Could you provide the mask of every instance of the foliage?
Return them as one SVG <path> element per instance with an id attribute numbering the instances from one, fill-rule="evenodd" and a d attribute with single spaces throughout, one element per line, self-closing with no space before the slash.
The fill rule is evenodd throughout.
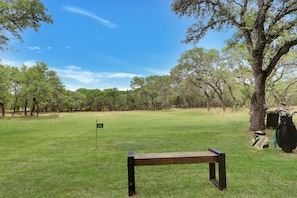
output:
<path id="1" fill-rule="evenodd" d="M 10 84 L 8 80 L 9 72 L 9 70 L 7 68 L 0 64 L 0 76 L 2 76 L 2 78 L 0 78 L 0 107 L 1 115 L 4 116 L 5 116 L 5 104 L 8 102 L 10 93 L 9 92 Z"/>
<path id="2" fill-rule="evenodd" d="M 49 70 L 45 63 L 38 63 L 34 66 L 30 67 L 23 65 L 20 69 L 16 67 L 6 66 L 0 66 L 7 71 L 6 75 L 2 74 L 2 80 L 6 82 L 6 86 L 0 86 L 4 89 L 1 93 L 1 97 L 6 98 L 5 103 L 4 103 L 10 110 L 13 109 L 13 115 L 20 108 L 24 108 L 25 115 L 27 115 L 27 107 L 30 106 L 30 115 L 33 115 L 34 111 L 38 115 L 40 111 L 45 111 L 57 109 L 59 110 L 61 108 L 62 100 L 62 96 L 65 89 L 60 79 L 57 75 L 55 71 Z"/>
<path id="3" fill-rule="evenodd" d="M 213 29 L 219 31 L 223 29 L 233 29 L 235 33 L 229 41 L 229 46 L 233 47 L 244 42 L 248 56 L 244 59 L 249 62 L 252 69 L 255 83 L 254 92 L 251 101 L 252 108 L 251 115 L 251 121 L 250 130 L 260 130 L 264 128 L 263 122 L 265 111 L 265 88 L 267 79 L 276 66 L 278 62 L 291 48 L 297 44 L 297 34 L 296 30 L 297 18 L 297 1 L 268 0 L 268 1 L 259 0 L 253 1 L 201 0 L 190 1 L 185 0 L 174 0 L 172 7 L 174 12 L 179 16 L 192 16 L 195 20 L 194 24 L 188 28 L 187 34 L 185 42 L 192 42 L 197 43 L 206 33 L 209 29 Z"/>
<path id="4" fill-rule="evenodd" d="M 33 28 L 36 32 L 40 27 L 42 22 L 53 23 L 51 16 L 46 14 L 47 8 L 45 8 L 43 4 L 38 0 L 0 0 L 0 50 L 6 50 L 9 40 L 9 36 L 6 34 L 9 33 L 13 36 L 22 41 L 21 33 L 28 28 Z"/>
<path id="5" fill-rule="evenodd" d="M 1 66 L 0 70 L 2 77 L 0 81 L 1 99 L 2 107 L 14 115 L 20 110 L 26 115 L 29 111 L 31 115 L 37 115 L 41 112 L 80 111 L 115 111 L 138 110 L 152 110 L 169 109 L 173 107 L 182 108 L 193 108 L 206 107 L 210 111 L 212 107 L 216 107 L 221 106 L 225 111 L 227 107 L 233 107 L 233 111 L 242 106 L 247 106 L 251 105 L 247 101 L 251 99 L 253 88 L 253 82 L 250 69 L 242 59 L 240 53 L 228 50 L 221 53 L 216 50 L 206 50 L 202 48 L 194 48 L 182 54 L 178 65 L 172 68 L 170 75 L 162 76 L 134 77 L 131 82 L 131 90 L 122 91 L 115 88 L 101 90 L 97 89 L 90 90 L 83 88 L 74 91 L 66 90 L 59 77 L 55 71 L 49 69 L 45 63 L 37 63 L 33 67 L 28 67 L 24 65 L 20 68 L 11 66 Z M 266 100 L 269 107 L 276 106 L 281 101 L 285 101 L 289 105 L 297 105 L 295 94 L 296 84 L 296 77 L 293 71 L 295 56 L 291 53 L 279 62 L 276 70 L 271 73 L 269 84 L 267 86 Z"/>
<path id="6" fill-rule="evenodd" d="M 178 60 L 179 64 L 171 70 L 171 74 L 173 77 L 174 81 L 181 83 L 188 81 L 195 87 L 197 91 L 203 94 L 202 97 L 205 98 L 205 102 L 209 111 L 212 100 L 213 100 L 217 97 L 222 106 L 224 111 L 226 110 L 227 100 L 232 101 L 234 108 L 237 104 L 238 98 L 240 97 L 236 91 L 238 88 L 234 82 L 235 77 L 228 67 L 229 63 L 230 64 L 228 59 L 224 59 L 220 56 L 220 52 L 214 49 L 208 50 L 201 48 L 195 48 L 186 51 L 182 54 L 180 59 Z"/>

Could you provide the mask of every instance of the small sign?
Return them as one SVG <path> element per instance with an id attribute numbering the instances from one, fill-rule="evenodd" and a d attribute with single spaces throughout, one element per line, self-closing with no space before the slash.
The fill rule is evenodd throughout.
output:
<path id="1" fill-rule="evenodd" d="M 103 128 L 103 123 L 97 123 L 97 128 Z"/>

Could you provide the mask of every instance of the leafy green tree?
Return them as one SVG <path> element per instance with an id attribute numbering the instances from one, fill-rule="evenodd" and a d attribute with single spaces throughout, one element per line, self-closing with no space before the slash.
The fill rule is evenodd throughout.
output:
<path id="1" fill-rule="evenodd" d="M 287 55 L 282 57 L 268 78 L 269 79 L 266 86 L 267 88 L 266 100 L 271 103 L 269 104 L 277 105 L 281 102 L 285 102 L 289 105 L 290 104 L 294 104 L 294 101 L 296 97 L 295 91 L 296 93 L 297 78 L 295 70 L 297 63 L 296 65 L 297 57 L 296 59 L 297 51 L 295 50 L 291 50 Z M 271 96 L 270 98 L 268 97 Z"/>
<path id="2" fill-rule="evenodd" d="M 241 46 L 237 47 L 235 48 L 237 49 L 231 48 L 226 48 L 222 49 L 223 54 L 222 56 L 224 57 L 226 66 L 233 75 L 235 79 L 236 84 L 231 82 L 233 86 L 238 87 L 234 89 L 237 93 L 234 94 L 238 95 L 237 100 L 241 102 L 239 103 L 242 105 L 247 105 L 246 103 L 251 100 L 252 94 L 254 90 L 254 83 L 252 71 L 248 61 L 246 60 L 247 54 L 245 49 Z M 234 78 L 230 79 L 230 80 L 234 81 Z"/>
<path id="3" fill-rule="evenodd" d="M 237 0 L 233 1 L 223 0 L 174 0 L 172 6 L 173 11 L 179 16 L 191 16 L 195 19 L 195 23 L 188 28 L 187 34 L 185 42 L 192 42 L 196 43 L 206 34 L 209 29 L 220 31 L 226 28 L 232 28 L 237 30 L 229 41 L 229 46 L 234 46 L 239 43 L 244 42 L 248 53 L 247 59 L 251 66 L 253 73 L 255 83 L 254 92 L 251 99 L 251 117 L 250 130 L 252 131 L 264 129 L 265 101 L 265 90 L 266 80 L 275 67 L 280 58 L 288 52 L 291 48 L 297 44 L 297 34 L 296 30 L 297 20 L 297 4 L 296 0 L 260 0 L 250 1 L 246 0 L 242 1 Z"/>
<path id="4" fill-rule="evenodd" d="M 117 106 L 120 95 L 120 91 L 116 88 L 111 88 L 109 89 L 105 89 L 103 90 L 104 100 L 104 104 L 107 108 L 110 111 L 117 110 L 116 107 Z"/>
<path id="5" fill-rule="evenodd" d="M 79 91 L 73 91 L 67 90 L 66 93 L 65 97 L 64 95 L 63 106 L 62 104 L 63 111 L 66 110 L 70 112 L 74 111 L 75 110 L 83 110 L 84 103 L 86 96 L 86 95 Z"/>
<path id="6" fill-rule="evenodd" d="M 0 109 L 2 116 L 5 116 L 5 106 L 8 101 L 9 96 L 10 94 L 9 90 L 10 90 L 9 76 L 9 72 L 8 67 L 6 67 L 0 64 L 0 77 L 1 75 L 0 82 Z"/>
<path id="7" fill-rule="evenodd" d="M 13 117 L 15 113 L 18 106 L 18 101 L 20 97 L 20 92 L 22 79 L 21 78 L 21 73 L 18 67 L 15 67 L 11 66 L 10 69 L 10 75 L 11 91 L 13 94 L 14 98 L 13 107 L 13 111 L 12 115 Z"/>
<path id="8" fill-rule="evenodd" d="M 55 71 L 51 70 L 47 70 L 49 71 L 46 71 L 44 75 L 45 75 L 47 90 L 46 90 L 48 93 L 48 97 L 44 98 L 41 102 L 42 102 L 43 110 L 46 111 L 51 110 L 55 111 L 59 111 L 62 107 L 63 100 L 65 95 L 65 88 L 63 84 Z"/>
<path id="9" fill-rule="evenodd" d="M 149 94 L 145 85 L 146 85 L 145 78 L 143 77 L 135 77 L 131 80 L 130 85 L 130 86 L 134 91 L 139 92 L 141 99 L 139 102 L 141 104 L 138 104 L 139 108 L 142 109 L 142 104 L 144 104 L 146 110 L 149 110 Z"/>
<path id="10" fill-rule="evenodd" d="M 103 97 L 102 91 L 101 91 L 98 89 L 93 89 L 89 90 L 84 88 L 81 88 L 75 91 L 80 92 L 84 94 L 85 96 L 85 101 L 82 103 L 84 103 L 83 108 L 84 109 L 88 111 L 100 111 L 102 110 L 103 102 Z"/>
<path id="11" fill-rule="evenodd" d="M 31 67 L 28 67 L 24 65 L 21 68 L 21 82 L 20 86 L 21 86 L 19 93 L 24 103 L 20 105 L 24 107 L 24 114 L 27 115 L 27 107 L 30 106 L 30 113 L 31 117 L 36 111 L 37 117 L 41 109 L 45 111 L 50 108 L 56 109 L 60 109 L 61 102 L 63 99 L 64 90 L 65 90 L 63 85 L 55 71 L 49 70 L 46 64 L 41 62 Z"/>
<path id="12" fill-rule="evenodd" d="M 40 27 L 42 22 L 53 23 L 51 15 L 46 15 L 47 8 L 45 8 L 41 1 L 37 0 L 0 0 L 0 50 L 6 50 L 10 38 L 7 33 L 9 33 L 21 41 L 23 41 L 22 38 L 21 33 L 28 28 L 32 28 L 37 32 Z"/>
<path id="13" fill-rule="evenodd" d="M 163 76 L 158 76 L 156 83 L 156 88 L 158 91 L 158 103 L 160 104 L 160 108 L 165 108 L 166 110 L 171 107 L 171 102 L 172 96 L 171 98 L 172 92 L 171 83 L 172 83 L 171 79 L 169 75 L 165 75 Z"/>
<path id="14" fill-rule="evenodd" d="M 182 54 L 180 59 L 178 61 L 179 64 L 174 68 L 172 74 L 179 75 L 186 79 L 194 85 L 203 92 L 205 96 L 208 109 L 210 108 L 210 102 L 213 98 L 213 94 L 214 92 L 220 101 L 224 111 L 226 110 L 226 103 L 225 99 L 228 88 L 226 84 L 227 82 L 226 78 L 233 77 L 225 75 L 230 74 L 221 62 L 220 54 L 218 50 L 210 49 L 212 50 L 206 50 L 202 48 L 195 48 L 188 50 Z"/>

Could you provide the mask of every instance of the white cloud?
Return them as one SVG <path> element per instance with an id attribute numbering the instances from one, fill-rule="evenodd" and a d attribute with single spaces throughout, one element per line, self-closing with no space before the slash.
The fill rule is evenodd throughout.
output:
<path id="1" fill-rule="evenodd" d="M 164 70 L 152 68 L 146 68 L 146 70 L 154 74 L 155 75 L 169 75 L 170 74 L 170 70 Z"/>
<path id="2" fill-rule="evenodd" d="M 34 51 L 38 53 L 41 53 L 41 47 L 37 46 L 27 46 L 27 49 Z"/>
<path id="3" fill-rule="evenodd" d="M 0 61 L 3 65 L 16 66 L 20 66 L 23 64 L 17 61 L 5 59 L 1 58 L 1 61 Z"/>
<path id="4" fill-rule="evenodd" d="M 52 69 L 55 70 L 57 72 L 60 77 L 65 78 L 72 79 L 80 82 L 86 84 L 93 83 L 97 83 L 102 80 L 107 79 L 113 79 L 132 78 L 137 76 L 141 76 L 139 75 L 128 73 L 124 73 L 118 72 L 120 73 L 114 72 L 92 72 L 83 70 L 79 67 L 75 66 L 67 66 L 63 69 Z"/>
<path id="5" fill-rule="evenodd" d="M 63 8 L 66 10 L 77 14 L 79 14 L 84 15 L 94 19 L 103 25 L 109 28 L 110 28 L 114 29 L 118 27 L 119 26 L 115 24 L 94 14 L 89 11 L 79 8 L 67 6 Z"/>
<path id="6" fill-rule="evenodd" d="M 28 61 L 24 61 L 23 64 L 29 67 L 31 67 L 35 65 L 36 65 L 37 61 L 35 60 L 26 60 Z"/>
<path id="7" fill-rule="evenodd" d="M 4 65 L 14 66 L 17 67 L 21 67 L 22 65 L 26 65 L 27 67 L 31 67 L 35 65 L 36 65 L 37 61 L 35 60 L 19 61 L 5 59 L 1 59 L 1 63 Z"/>
<path id="8" fill-rule="evenodd" d="M 81 70 L 81 67 L 79 67 L 71 65 L 72 66 L 66 66 L 65 68 L 69 69 L 70 70 Z"/>
<path id="9" fill-rule="evenodd" d="M 75 91 L 80 88 L 81 88 L 83 87 L 71 84 L 66 84 L 65 86 L 66 90 Z"/>

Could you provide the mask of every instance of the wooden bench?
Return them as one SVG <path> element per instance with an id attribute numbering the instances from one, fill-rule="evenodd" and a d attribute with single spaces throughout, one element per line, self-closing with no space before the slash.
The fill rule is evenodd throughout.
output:
<path id="1" fill-rule="evenodd" d="M 203 163 L 209 163 L 209 177 L 211 182 L 220 190 L 226 189 L 226 172 L 225 153 L 222 152 L 214 148 L 209 148 L 208 151 L 190 152 L 183 152 L 161 153 L 154 153 L 140 154 L 136 154 L 131 150 L 128 151 L 128 157 L 127 161 L 128 165 L 128 195 L 131 196 L 135 194 L 135 166 L 154 165 L 182 164 Z M 216 169 L 215 164 L 218 163 L 219 180 L 216 179 Z"/>

